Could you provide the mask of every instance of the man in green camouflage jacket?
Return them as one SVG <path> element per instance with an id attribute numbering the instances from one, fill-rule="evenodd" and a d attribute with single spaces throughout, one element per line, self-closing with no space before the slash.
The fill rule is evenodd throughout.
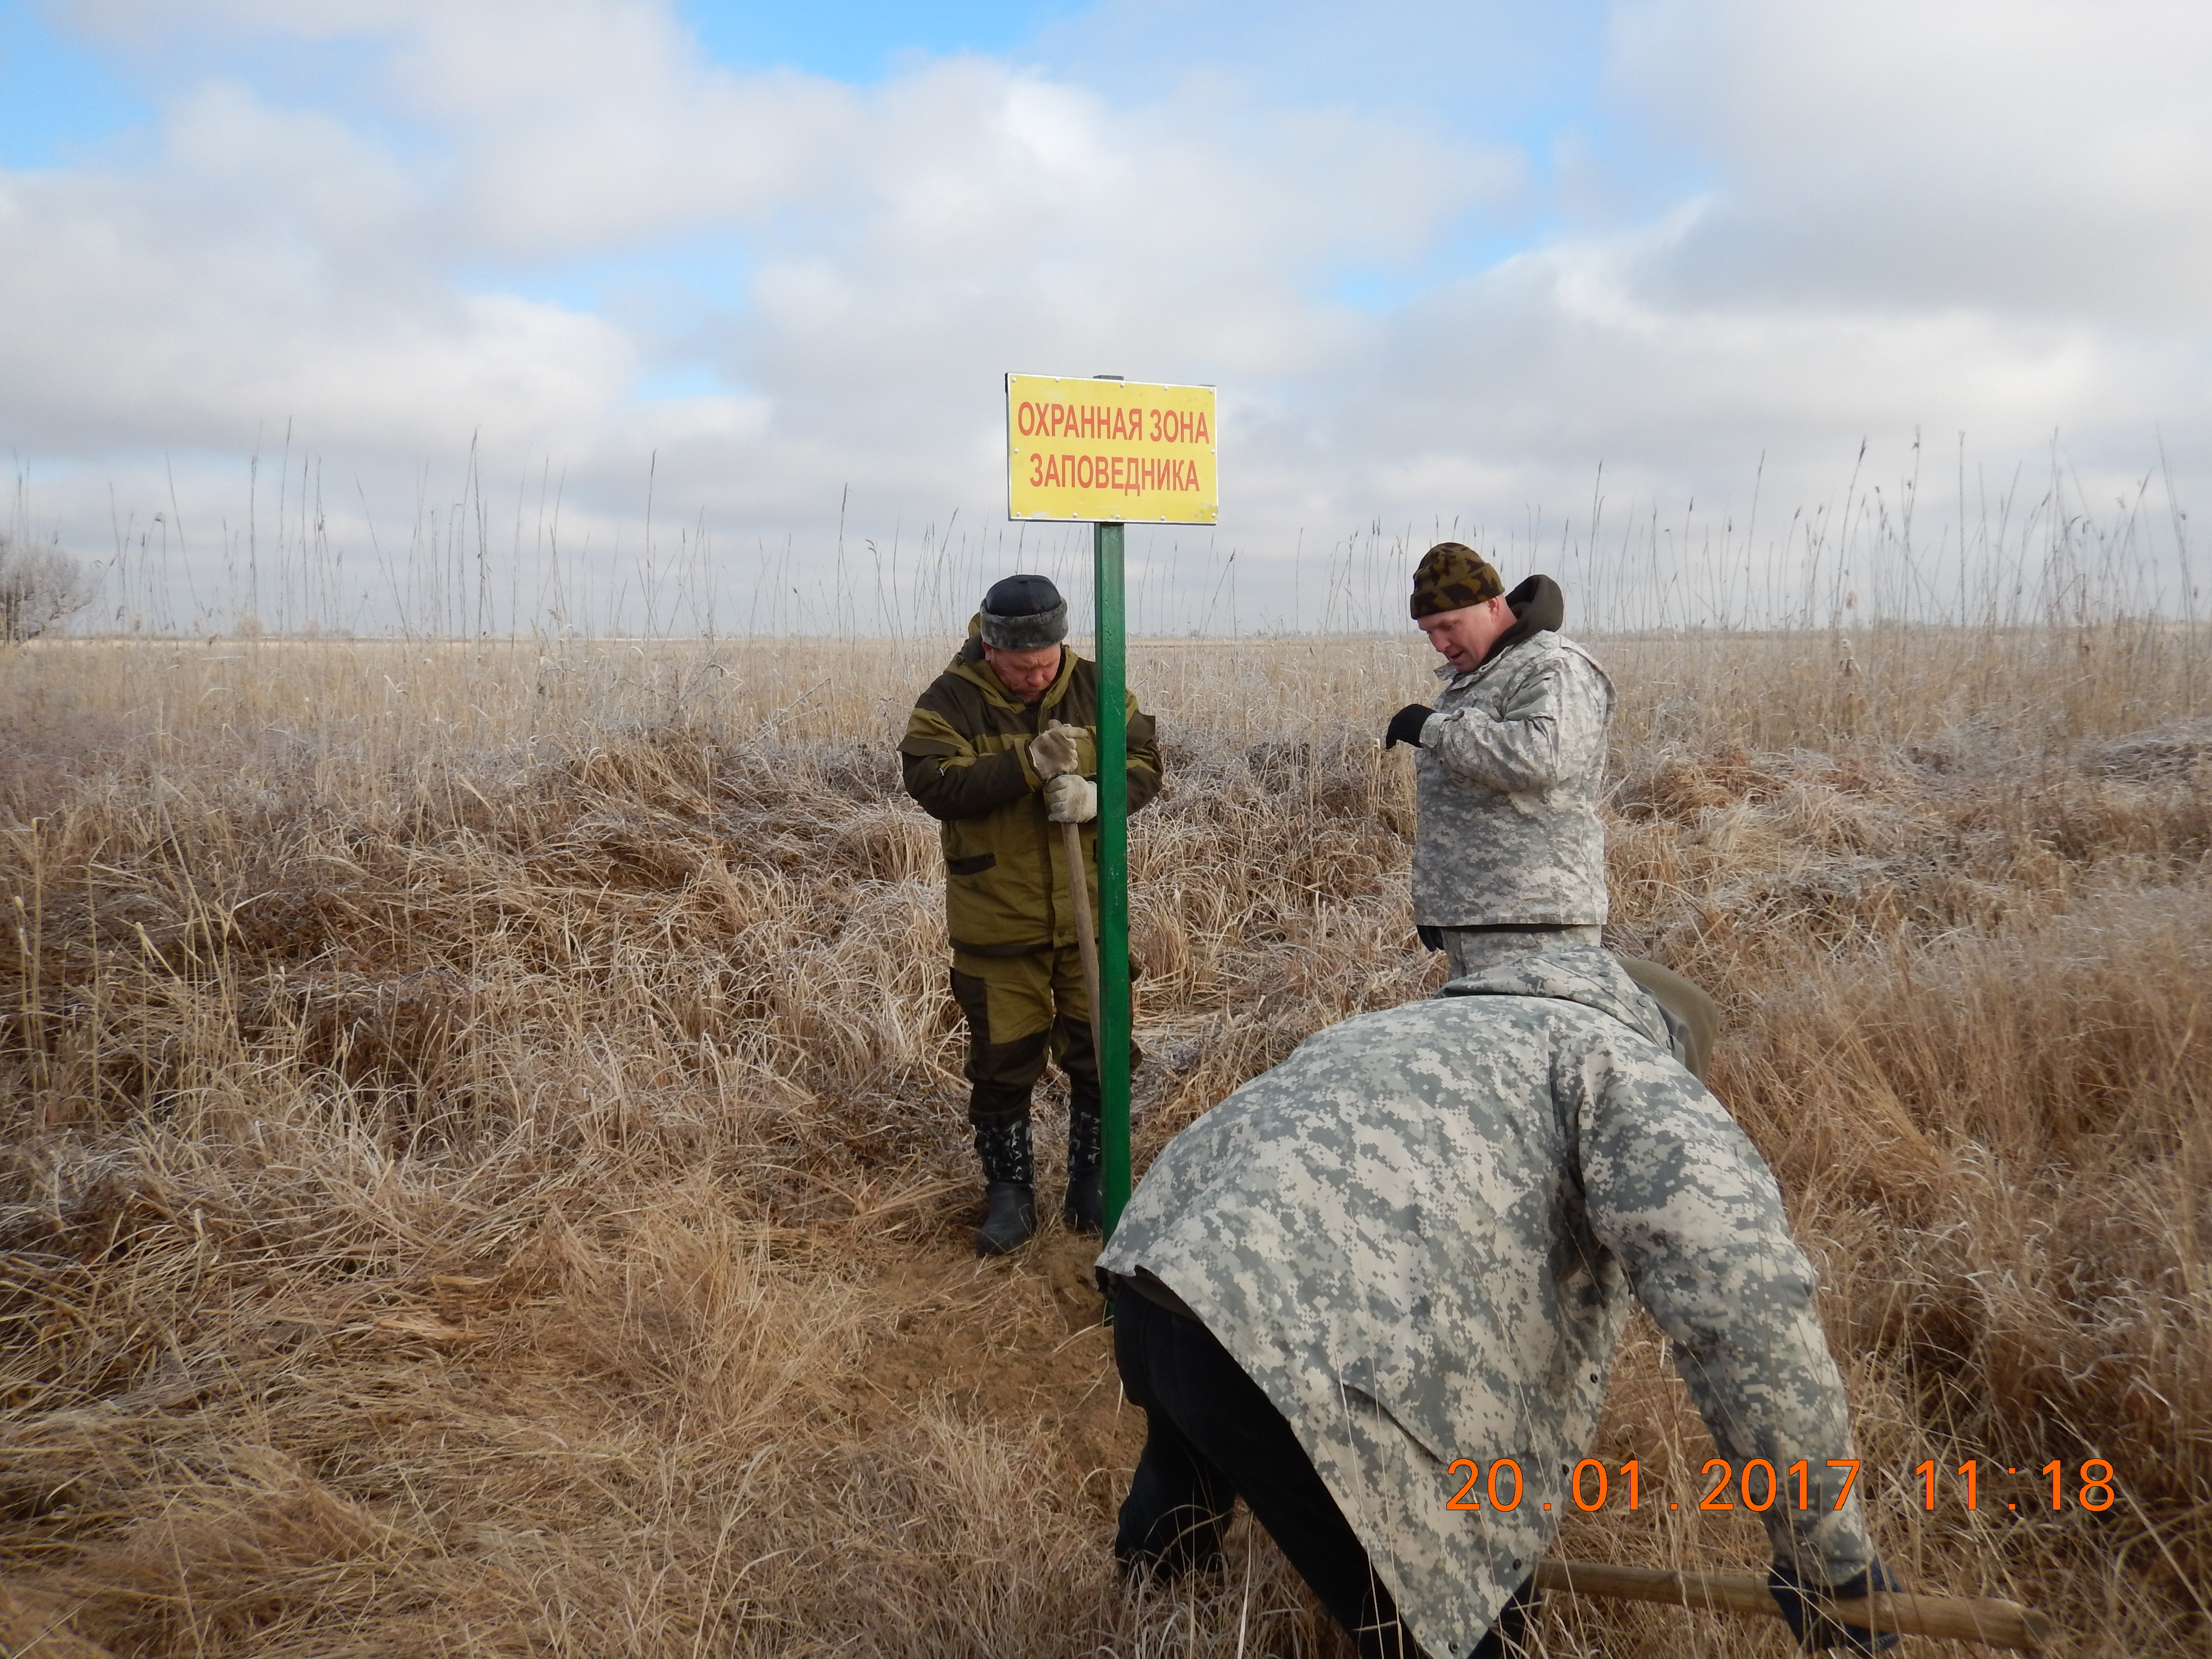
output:
<path id="1" fill-rule="evenodd" d="M 1060 823 L 1079 823 L 1084 879 L 1093 917 L 1097 912 L 1095 665 L 1066 647 L 1066 605 L 1048 577 L 1019 574 L 991 587 L 959 653 L 916 702 L 900 745 L 905 788 L 942 826 L 953 994 L 969 1024 L 969 1116 L 986 1179 L 987 1217 L 975 1238 L 978 1254 L 1003 1254 L 1028 1240 L 1036 1227 L 1030 1098 L 1050 1052 L 1071 1082 L 1068 1183 L 1063 1218 L 1078 1231 L 1097 1231 L 1101 1222 L 1100 1086 Z M 1153 723 L 1127 697 L 1127 805 L 1133 811 L 1157 795 L 1162 779 Z"/>
<path id="2" fill-rule="evenodd" d="M 1124 1565 L 1172 1573 L 1218 1560 L 1220 1528 L 1238 1495 L 1369 1655 L 1498 1653 L 1493 1626 L 1548 1547 L 1605 1397 L 1607 1376 L 1633 1296 L 1673 1340 L 1678 1369 L 1724 1458 L 1768 1461 L 1783 1495 L 1761 1515 L 1777 1555 L 1777 1597 L 1809 1645 L 1854 1644 L 1852 1634 L 1818 1612 L 1820 1600 L 1886 1587 L 1861 1515 L 1843 1386 L 1814 1308 L 1814 1273 L 1790 1236 L 1774 1177 L 1729 1114 L 1679 1060 L 1661 1011 L 1602 948 L 1571 942 L 1514 957 L 1426 999 L 1325 1029 L 1180 1133 L 1153 1162 L 1099 1261 L 1115 1293 L 1117 1364 L 1150 1429 L 1115 1543 Z M 1477 1466 L 1476 1508 L 1449 1506 L 1469 1482 L 1463 1459 Z M 1683 1501 L 1644 1473 L 1640 1503 Z"/>

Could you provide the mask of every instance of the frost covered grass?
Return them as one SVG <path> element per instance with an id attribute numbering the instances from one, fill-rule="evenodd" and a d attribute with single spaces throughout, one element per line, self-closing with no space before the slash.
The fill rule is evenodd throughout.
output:
<path id="1" fill-rule="evenodd" d="M 1133 1599 L 1113 1582 L 1106 1545 L 1139 1428 L 1118 1397 L 1080 1243 L 1052 1231 L 1020 1257 L 979 1264 L 931 824 L 898 792 L 890 744 L 949 641 L 441 644 L 59 641 L 0 654 L 0 1629 L 14 1644 L 45 1620 L 112 1654 L 1339 1654 L 1340 1644 L 1267 1545 L 1245 1529 L 1224 1579 Z M 2202 1652 L 2212 1569 L 2212 693 L 2201 631 L 2109 625 L 1628 638 L 1595 641 L 1623 690 L 1612 806 L 1616 944 L 1692 973 L 1729 1012 L 1714 1081 L 1781 1174 L 1856 1400 L 1873 1515 L 1887 1554 L 1918 1587 L 2028 1600 L 2075 1632 L 2067 1651 L 2110 1656 Z M 1170 792 L 1133 823 L 1140 1164 L 1169 1134 L 1322 1024 L 1432 986 L 1405 907 L 1410 777 L 1374 740 L 1389 711 L 1429 688 L 1417 642 L 1361 639 L 1138 642 L 1130 680 L 1164 723 Z M 1641 1463 L 1644 1507 L 1571 1516 L 1560 1550 L 1575 1558 L 1755 1570 L 1764 1539 L 1744 1514 L 1700 1511 L 1706 1443 L 1650 1328 L 1638 1324 L 1615 1382 L 1600 1455 Z M 1783 1628 L 1555 1599 L 1538 1630 L 1547 1655 L 1784 1654 Z M 2080 1463 L 2113 1466 L 2112 1507 L 2079 1508 Z M 2066 1467 L 2060 1513 L 2039 1469 Z M 1914 1468 L 1943 1472 L 1932 1512 Z"/>

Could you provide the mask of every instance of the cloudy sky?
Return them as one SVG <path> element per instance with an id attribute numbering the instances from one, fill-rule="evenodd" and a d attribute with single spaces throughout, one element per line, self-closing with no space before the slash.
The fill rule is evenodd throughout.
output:
<path id="1" fill-rule="evenodd" d="M 769 4 L 627 0 L 0 0 L 0 440 L 13 455 L 15 532 L 112 560 L 108 614 L 185 629 L 252 609 L 276 624 L 504 627 L 553 611 L 591 627 L 935 626 L 976 581 L 1020 564 L 1077 574 L 1078 538 L 1005 524 L 1000 377 L 1007 370 L 1215 383 L 1223 410 L 1221 529 L 1132 535 L 1140 626 L 1255 627 L 1381 618 L 1398 591 L 1400 550 L 1454 526 L 1579 581 L 1588 609 L 1664 578 L 1671 621 L 1752 616 L 1812 561 L 1951 593 L 1965 562 L 2028 558 L 2052 525 L 2076 524 L 2089 563 L 2174 599 L 2183 571 L 2172 517 L 2212 483 L 2212 7 L 2156 0 L 1556 0 L 1536 5 L 1135 0 Z"/>

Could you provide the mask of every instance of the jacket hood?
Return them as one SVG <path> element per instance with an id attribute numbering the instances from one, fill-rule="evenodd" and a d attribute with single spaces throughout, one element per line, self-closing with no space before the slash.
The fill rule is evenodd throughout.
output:
<path id="1" fill-rule="evenodd" d="M 1630 975 L 1615 956 L 1596 945 L 1560 945 L 1522 956 L 1452 981 L 1436 994 L 1445 997 L 1490 995 L 1548 999 L 1577 1003 L 1615 1019 L 1665 1049 L 1673 1049 L 1669 1027 L 1659 1006 Z"/>
<path id="2" fill-rule="evenodd" d="M 1517 622 L 1498 638 L 1484 658 L 1486 663 L 1517 644 L 1541 631 L 1558 631 L 1565 620 L 1564 592 L 1552 577 L 1540 574 L 1529 576 L 1505 595 L 1507 603 Z"/>

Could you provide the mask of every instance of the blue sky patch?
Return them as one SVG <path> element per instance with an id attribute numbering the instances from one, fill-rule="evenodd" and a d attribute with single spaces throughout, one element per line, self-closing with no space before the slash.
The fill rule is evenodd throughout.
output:
<path id="1" fill-rule="evenodd" d="M 690 363 L 652 369 L 641 373 L 632 383 L 631 394 L 634 402 L 643 404 L 725 395 L 732 390 L 719 373 L 703 363 Z"/>
<path id="2" fill-rule="evenodd" d="M 153 118 L 152 106 L 99 56 L 59 40 L 30 5 L 0 0 L 0 164 L 15 168 L 46 168 L 65 164 L 112 140 L 118 132 Z"/>
<path id="3" fill-rule="evenodd" d="M 960 52 L 1002 56 L 1030 41 L 1044 26 L 1085 9 L 1082 5 L 1044 0 L 844 0 L 843 3 L 768 5 L 734 3 L 730 0 L 685 0 L 678 10 L 716 61 L 738 70 L 783 67 L 854 83 L 878 82 L 907 53 L 946 56 Z"/>

